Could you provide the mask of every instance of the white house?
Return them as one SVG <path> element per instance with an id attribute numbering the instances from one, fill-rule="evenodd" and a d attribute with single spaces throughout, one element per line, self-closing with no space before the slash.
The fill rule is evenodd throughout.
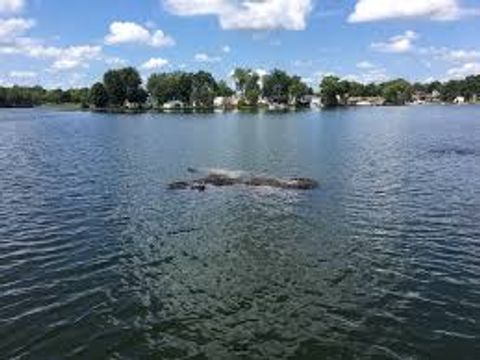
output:
<path id="1" fill-rule="evenodd" d="M 178 100 L 173 100 L 163 104 L 162 108 L 166 110 L 182 109 L 184 107 L 184 103 Z"/>
<path id="2" fill-rule="evenodd" d="M 311 96 L 309 100 L 310 102 L 310 107 L 313 109 L 318 109 L 322 107 L 322 102 L 320 97 L 318 96 Z"/>
<path id="3" fill-rule="evenodd" d="M 465 104 L 465 97 L 461 96 L 457 96 L 454 100 L 453 103 L 456 104 Z"/>

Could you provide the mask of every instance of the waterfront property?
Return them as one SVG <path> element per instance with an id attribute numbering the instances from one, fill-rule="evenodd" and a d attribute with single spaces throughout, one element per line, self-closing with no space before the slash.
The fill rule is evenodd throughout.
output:
<path id="1" fill-rule="evenodd" d="M 350 106 L 381 106 L 385 105 L 386 101 L 385 98 L 381 97 L 349 97 L 347 100 L 347 104 Z"/>
<path id="2" fill-rule="evenodd" d="M 145 86 L 136 68 L 129 67 L 108 71 L 104 74 L 102 82 L 95 83 L 91 89 L 47 90 L 40 87 L 27 88 L 15 86 L 11 88 L 0 88 L 0 107 L 27 107 L 48 104 L 58 105 L 75 103 L 78 107 L 100 110 L 111 110 L 117 112 L 123 110 L 149 110 L 196 109 L 204 111 L 211 109 L 254 109 L 259 108 L 277 110 L 347 106 L 372 106 L 443 103 L 461 104 L 477 102 L 480 91 L 480 75 L 467 77 L 463 80 L 453 80 L 445 83 L 435 82 L 428 84 L 411 84 L 402 78 L 381 83 L 364 84 L 331 76 L 325 76 L 317 86 L 310 87 L 297 76 L 292 76 L 283 71 L 276 69 L 260 74 L 250 69 L 236 69 L 230 79 L 230 86 L 226 80 L 217 81 L 210 72 L 200 71 L 195 73 L 181 72 L 151 74 Z"/>

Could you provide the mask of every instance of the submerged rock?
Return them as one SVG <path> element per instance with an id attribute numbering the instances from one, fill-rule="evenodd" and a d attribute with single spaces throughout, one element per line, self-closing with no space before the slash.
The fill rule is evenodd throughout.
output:
<path id="1" fill-rule="evenodd" d="M 294 178 L 287 182 L 286 187 L 286 188 L 290 189 L 307 190 L 315 189 L 319 187 L 319 183 L 315 180 L 307 178 Z"/>
<path id="2" fill-rule="evenodd" d="M 238 177 L 230 176 L 227 174 L 214 172 L 216 173 L 210 173 L 206 176 L 189 182 L 187 181 L 180 181 L 171 183 L 167 188 L 171 190 L 185 190 L 189 189 L 202 192 L 206 190 L 207 185 L 218 187 L 222 187 L 238 185 L 242 185 L 250 187 L 268 187 L 281 189 L 298 190 L 311 190 L 316 188 L 320 185 L 316 180 L 308 178 L 294 178 L 286 180 L 268 177 Z M 187 172 L 192 172 L 189 168 Z"/>
<path id="3" fill-rule="evenodd" d="M 179 181 L 168 184 L 168 188 L 170 190 L 185 190 L 189 188 L 190 187 L 190 183 L 185 181 Z"/>
<path id="4" fill-rule="evenodd" d="M 190 188 L 191 190 L 195 190 L 201 192 L 207 191 L 206 190 L 206 185 L 204 184 L 193 184 Z"/>
<path id="5" fill-rule="evenodd" d="M 227 176 L 228 175 L 212 173 L 207 176 L 207 177 L 197 180 L 196 183 L 199 183 L 211 185 L 219 187 L 226 186 L 230 186 L 242 183 L 241 179 Z"/>
<path id="6" fill-rule="evenodd" d="M 283 188 L 286 184 L 287 183 L 283 181 L 278 179 L 273 178 L 259 177 L 255 177 L 250 179 L 249 179 L 244 182 L 244 185 L 248 186 L 261 187 Z"/>

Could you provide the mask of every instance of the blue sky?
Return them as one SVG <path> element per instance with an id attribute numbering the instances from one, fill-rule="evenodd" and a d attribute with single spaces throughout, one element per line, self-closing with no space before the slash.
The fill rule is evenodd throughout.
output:
<path id="1" fill-rule="evenodd" d="M 227 78 L 232 69 L 238 66 L 247 66 L 262 72 L 278 67 L 301 76 L 314 85 L 326 74 L 335 74 L 341 77 L 366 82 L 402 77 L 412 81 L 443 80 L 462 77 L 480 72 L 480 0 L 157 0 L 0 0 L 0 85 L 20 84 L 25 85 L 40 84 L 50 88 L 87 86 L 100 79 L 105 69 L 129 65 L 137 67 L 145 78 L 152 72 L 179 70 L 193 71 L 200 69 L 211 71 L 217 78 Z"/>

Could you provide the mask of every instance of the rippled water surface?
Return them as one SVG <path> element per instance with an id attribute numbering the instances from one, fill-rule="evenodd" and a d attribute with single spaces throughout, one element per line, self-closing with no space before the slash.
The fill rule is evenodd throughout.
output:
<path id="1" fill-rule="evenodd" d="M 480 359 L 480 106 L 384 108 L 280 114 L 114 115 L 36 110 L 0 110 L 0 357 L 7 359 L 449 359 Z M 166 186 L 170 181 L 189 179 L 187 167 L 216 168 L 280 177 L 301 176 L 320 180 L 320 189 L 304 192 L 241 187 L 209 189 L 204 193 L 167 191 Z"/>

